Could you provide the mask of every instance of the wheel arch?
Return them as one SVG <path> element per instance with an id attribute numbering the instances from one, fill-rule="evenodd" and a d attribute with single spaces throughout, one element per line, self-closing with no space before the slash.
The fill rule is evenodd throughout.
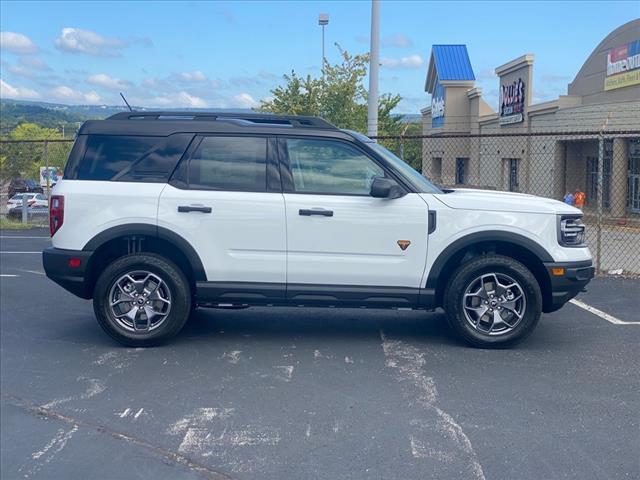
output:
<path id="1" fill-rule="evenodd" d="M 84 246 L 83 251 L 89 251 L 93 252 L 87 268 L 86 277 L 88 290 L 92 292 L 102 267 L 105 263 L 128 253 L 143 252 L 155 253 L 163 256 L 174 262 L 185 274 L 189 281 L 194 292 L 196 281 L 207 281 L 206 274 L 201 259 L 191 244 L 181 236 L 165 228 L 149 224 L 126 224 L 112 227 L 97 234 Z"/>
<path id="2" fill-rule="evenodd" d="M 545 248 L 531 239 L 515 233 L 502 231 L 484 231 L 467 235 L 457 240 L 444 249 L 438 256 L 430 269 L 425 288 L 435 292 L 435 306 L 443 306 L 443 295 L 450 278 L 458 267 L 460 265 L 469 259 L 485 253 L 496 253 L 511 257 L 522 263 L 532 272 L 539 284 L 543 295 L 543 305 L 548 305 L 551 301 L 551 283 L 543 262 L 552 262 L 553 258 Z"/>

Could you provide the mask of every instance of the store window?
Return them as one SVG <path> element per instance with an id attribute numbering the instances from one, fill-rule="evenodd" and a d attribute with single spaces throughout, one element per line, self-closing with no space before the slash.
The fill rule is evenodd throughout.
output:
<path id="1" fill-rule="evenodd" d="M 432 157 L 431 162 L 431 180 L 438 183 L 442 183 L 442 157 Z"/>
<path id="2" fill-rule="evenodd" d="M 628 146 L 628 187 L 627 191 L 628 195 L 627 200 L 627 207 L 631 212 L 640 213 L 640 139 L 630 139 Z"/>
<path id="3" fill-rule="evenodd" d="M 468 164 L 469 158 L 464 158 L 459 157 L 456 158 L 455 175 L 455 184 L 465 184 L 467 180 L 467 176 Z"/>
<path id="4" fill-rule="evenodd" d="M 516 158 L 503 158 L 504 166 L 504 170 L 506 182 L 506 187 L 509 191 L 514 192 L 520 192 L 519 183 L 520 163 L 520 159 Z"/>
<path id="5" fill-rule="evenodd" d="M 587 187 L 586 196 L 586 201 L 587 205 L 597 208 L 598 188 L 598 156 L 588 156 L 586 161 L 587 175 L 586 183 Z M 603 208 L 610 209 L 611 176 L 613 149 L 613 140 L 606 140 L 604 143 L 603 174 L 603 189 L 602 194 Z"/>

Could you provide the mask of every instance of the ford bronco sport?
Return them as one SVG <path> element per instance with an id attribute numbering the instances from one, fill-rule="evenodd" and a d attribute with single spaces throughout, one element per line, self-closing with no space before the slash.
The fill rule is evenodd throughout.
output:
<path id="1" fill-rule="evenodd" d="M 521 194 L 465 189 L 441 190 L 376 142 L 360 134 L 343 130 L 315 117 L 223 113 L 129 112 L 82 124 L 61 180 L 54 188 L 50 204 L 50 227 L 53 246 L 42 253 L 47 277 L 81 298 L 92 299 L 96 316 L 103 329 L 116 340 L 128 346 L 151 346 L 178 334 L 195 307 L 304 306 L 433 309 L 442 306 L 452 328 L 470 345 L 485 347 L 512 345 L 533 331 L 542 313 L 557 310 L 580 291 L 595 274 L 579 210 L 558 201 Z"/>

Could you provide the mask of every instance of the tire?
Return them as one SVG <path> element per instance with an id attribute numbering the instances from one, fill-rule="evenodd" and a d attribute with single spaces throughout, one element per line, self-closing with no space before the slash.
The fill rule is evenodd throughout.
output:
<path id="1" fill-rule="evenodd" d="M 452 276 L 443 297 L 443 304 L 449 324 L 463 340 L 474 347 L 487 348 L 506 348 L 514 345 L 526 338 L 533 330 L 540 319 L 542 306 L 542 296 L 539 284 L 533 274 L 521 263 L 509 257 L 491 254 L 479 256 L 459 266 Z"/>
<path id="2" fill-rule="evenodd" d="M 93 294 L 94 311 L 98 322 L 105 332 L 124 346 L 133 347 L 148 347 L 158 345 L 175 336 L 182 328 L 192 312 L 192 297 L 189 283 L 183 272 L 172 262 L 159 255 L 148 253 L 137 253 L 120 257 L 107 266 L 97 280 Z"/>

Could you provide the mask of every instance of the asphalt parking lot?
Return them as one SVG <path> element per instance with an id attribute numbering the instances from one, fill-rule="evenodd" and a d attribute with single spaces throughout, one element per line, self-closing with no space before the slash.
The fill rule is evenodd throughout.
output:
<path id="1" fill-rule="evenodd" d="M 75 298 L 45 278 L 39 252 L 50 243 L 44 230 L 0 232 L 0 246 L 1 478 L 87 479 L 176 478 L 248 479 L 640 479 L 640 323 L 637 301 L 640 279 L 596 278 L 579 300 L 615 317 L 618 324 L 572 304 L 555 313 L 544 316 L 534 334 L 516 349 L 492 351 L 466 348 L 450 333 L 440 312 L 297 309 L 199 310 L 176 340 L 162 348 L 130 349 L 118 346 L 98 328 L 90 302 Z"/>

